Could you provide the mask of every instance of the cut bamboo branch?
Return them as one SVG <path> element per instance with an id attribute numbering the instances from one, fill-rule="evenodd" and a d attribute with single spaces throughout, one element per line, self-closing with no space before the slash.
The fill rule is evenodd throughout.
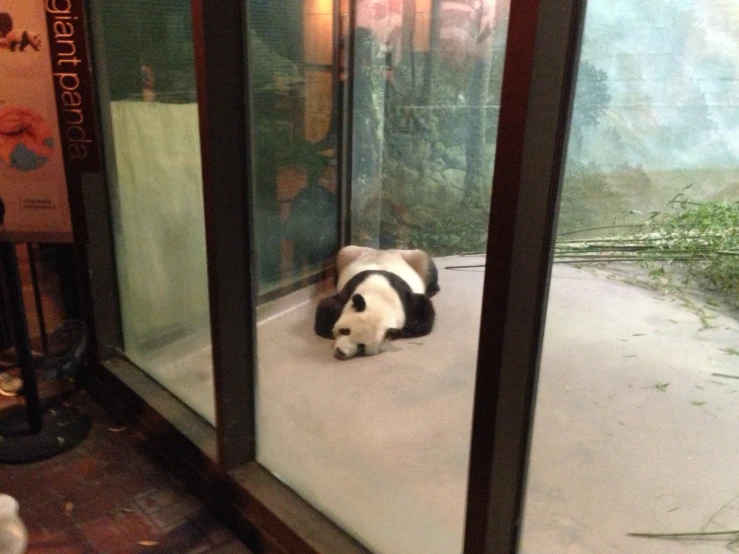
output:
<path id="1" fill-rule="evenodd" d="M 739 535 L 739 529 L 735 530 L 704 532 L 690 532 L 668 533 L 627 533 L 627 536 L 646 538 L 687 538 L 692 537 L 715 536 Z"/>
<path id="2" fill-rule="evenodd" d="M 712 373 L 712 376 L 720 377 L 725 378 L 739 379 L 739 375 L 735 375 L 719 373 Z"/>

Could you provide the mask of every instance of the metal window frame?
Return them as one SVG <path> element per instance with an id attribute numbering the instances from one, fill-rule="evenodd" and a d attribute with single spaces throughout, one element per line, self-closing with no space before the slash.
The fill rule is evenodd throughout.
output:
<path id="1" fill-rule="evenodd" d="M 473 416 L 464 553 L 516 553 L 521 529 L 528 458 L 537 381 L 547 304 L 560 185 L 562 179 L 585 10 L 585 0 L 514 0 L 511 5 L 495 163 Z"/>
<path id="2" fill-rule="evenodd" d="M 191 0 L 200 132 L 205 219 L 216 414 L 216 429 L 219 463 L 226 469 L 232 469 L 256 458 L 254 379 L 256 363 L 256 283 L 254 262 L 252 200 L 252 174 L 249 163 L 252 158 L 250 114 L 251 110 L 248 99 L 248 55 L 246 45 L 246 15 L 244 2 L 214 2 L 206 0 Z"/>
<path id="3" fill-rule="evenodd" d="M 114 149 L 102 139 L 107 134 L 112 134 L 112 123 L 109 105 L 110 100 L 104 31 L 99 7 L 84 2 L 89 52 L 93 76 L 92 82 L 96 127 L 95 131 L 101 162 L 99 171 L 81 173 L 78 177 L 81 182 L 81 195 L 76 201 L 82 223 L 88 231 L 84 240 L 75 245 L 75 260 L 77 274 L 84 274 L 79 280 L 82 301 L 87 308 L 86 318 L 90 323 L 92 337 L 97 339 L 90 344 L 91 370 L 83 383 L 93 396 L 122 420 L 135 424 L 148 436 L 171 437 L 178 445 L 178 450 L 198 453 L 196 457 L 186 456 L 188 460 L 199 460 L 195 465 L 204 466 L 202 460 L 207 459 L 209 464 L 214 464 L 217 458 L 216 433 L 213 427 L 122 354 L 124 345 L 114 237 L 115 231 L 114 208 L 110 193 L 111 188 L 116 186 L 117 176 L 110 170 L 116 166 Z"/>
<path id="4" fill-rule="evenodd" d="M 192 19 L 199 112 L 209 289 L 216 413 L 216 431 L 219 462 L 228 470 L 256 460 L 255 411 L 254 385 L 256 372 L 256 308 L 259 303 L 258 295 L 254 222 L 254 185 L 249 53 L 247 30 L 247 2 L 230 2 L 223 5 L 203 0 L 192 0 Z M 346 185 L 348 140 L 346 130 L 349 123 L 342 118 L 337 143 L 337 176 L 339 180 L 337 206 L 347 203 L 348 189 Z M 334 109 L 342 109 L 347 93 L 339 94 L 340 70 L 339 66 L 340 23 L 339 0 L 334 0 L 333 36 L 334 64 Z M 300 284 L 323 278 L 325 271 L 278 290 L 281 295 Z M 345 240 L 345 217 L 339 217 L 338 241 Z"/>
<path id="5" fill-rule="evenodd" d="M 356 10 L 353 2 L 348 1 L 348 29 L 342 34 L 341 0 L 336 0 L 334 4 L 336 13 L 337 66 L 341 61 L 340 49 L 342 40 L 346 40 L 344 47 L 344 67 L 338 67 L 338 76 L 337 83 L 341 83 L 341 72 L 344 71 L 344 81 L 341 89 L 342 93 L 340 98 L 342 113 L 339 135 L 339 181 L 337 189 L 339 193 L 338 241 L 341 246 L 349 245 L 351 241 L 351 196 L 353 133 L 353 103 L 355 36 L 354 30 L 356 25 Z"/>

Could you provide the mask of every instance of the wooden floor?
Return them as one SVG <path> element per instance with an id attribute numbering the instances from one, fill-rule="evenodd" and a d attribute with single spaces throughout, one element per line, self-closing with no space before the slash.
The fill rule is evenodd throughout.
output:
<path id="1" fill-rule="evenodd" d="M 144 450 L 143 439 L 132 431 L 123 428 L 84 392 L 77 392 L 72 398 L 73 403 L 92 416 L 93 426 L 87 438 L 72 450 L 42 462 L 18 465 L 0 465 L 0 492 L 9 494 L 19 500 L 21 516 L 29 531 L 28 554 L 131 554 L 141 552 L 160 554 L 249 554 L 249 550 L 227 529 L 217 522 L 201 503 L 186 491 L 183 485 L 156 464 Z M 38 251 L 35 259 L 47 332 L 53 331 L 64 319 L 64 306 L 59 279 L 52 267 L 41 263 Z M 25 245 L 19 245 L 17 251 L 29 332 L 34 348 L 40 350 L 40 329 L 32 284 L 28 253 Z M 71 381 L 60 383 L 41 378 L 38 389 L 43 399 L 61 392 L 75 392 Z M 0 397 L 0 421 L 4 411 L 24 402 L 21 398 Z"/>
<path id="2" fill-rule="evenodd" d="M 0 490 L 16 498 L 20 505 L 20 514 L 29 532 L 28 554 L 131 554 L 138 553 L 165 554 L 249 554 L 249 550 L 227 529 L 220 524 L 172 475 L 160 468 L 143 447 L 143 439 L 133 431 L 122 427 L 85 393 L 76 393 L 72 403 L 92 416 L 93 426 L 87 438 L 72 450 L 42 462 L 18 465 L 0 465 Z"/>

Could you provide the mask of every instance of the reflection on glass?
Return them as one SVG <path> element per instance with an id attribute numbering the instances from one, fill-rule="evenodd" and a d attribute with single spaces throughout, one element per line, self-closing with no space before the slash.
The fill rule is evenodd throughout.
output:
<path id="1" fill-rule="evenodd" d="M 663 0 L 651 2 L 591 0 L 588 7 L 559 221 L 529 473 L 522 552 L 646 553 L 718 552 L 736 536 L 700 537 L 693 543 L 629 537 L 630 532 L 668 533 L 736 530 L 739 504 L 733 471 L 725 462 L 734 455 L 739 376 L 739 138 L 739 51 L 736 47 L 739 16 L 736 2 Z"/>
<path id="2" fill-rule="evenodd" d="M 411 1 L 361 0 L 354 4 L 352 105 L 352 174 L 350 183 L 352 244 L 385 248 L 421 248 L 438 258 L 441 292 L 432 299 L 437 313 L 436 329 L 427 337 L 390 342 L 381 354 L 344 361 L 333 359 L 331 343 L 312 333 L 317 297 L 334 292 L 329 280 L 262 305 L 258 326 L 257 428 L 259 462 L 371 550 L 386 553 L 448 554 L 462 550 L 470 430 L 483 278 L 483 258 L 461 258 L 461 253 L 485 250 L 508 4 L 501 2 L 423 0 Z M 336 214 L 328 218 L 329 194 L 335 190 L 335 171 L 331 164 L 320 174 L 325 203 L 311 199 L 302 243 L 287 237 L 278 215 L 266 216 L 270 201 L 274 214 L 282 201 L 288 222 L 296 211 L 295 193 L 310 190 L 310 167 L 323 167 L 314 153 L 307 154 L 302 140 L 317 141 L 336 123 L 329 100 L 337 97 L 337 85 L 328 76 L 340 73 L 334 65 L 345 53 L 338 52 L 333 25 L 351 20 L 345 14 L 349 2 L 273 2 L 250 0 L 250 75 L 267 75 L 265 87 L 290 81 L 297 89 L 288 103 L 294 112 L 284 115 L 274 106 L 279 98 L 271 88 L 261 98 L 254 81 L 255 116 L 266 128 L 256 134 L 257 242 L 259 246 L 260 292 L 287 273 L 296 258 L 317 251 L 313 261 L 336 252 L 337 240 L 323 242 L 323 224 L 337 229 Z M 287 127 L 279 148 L 258 145 L 281 125 Z M 264 239 L 272 233 L 275 246 L 282 242 L 281 259 Z M 445 267 L 472 264 L 480 267 L 456 271 Z M 281 73 L 272 69 L 279 54 Z"/>
<path id="3" fill-rule="evenodd" d="M 457 254 L 464 251 L 482 252 L 485 247 L 504 50 L 506 2 L 452 2 L 421 0 L 414 3 L 414 10 L 384 11 L 378 8 L 379 2 L 360 2 L 357 13 L 355 87 L 354 92 L 353 211 L 352 242 L 386 248 L 423 248 L 436 255 Z"/>
<path id="4" fill-rule="evenodd" d="M 336 188 L 337 178 L 338 86 L 335 73 L 334 23 L 333 2 L 322 0 L 299 2 L 272 2 L 255 0 L 248 2 L 249 18 L 248 38 L 251 55 L 250 80 L 253 109 L 253 133 L 255 177 L 255 226 L 260 296 L 269 295 L 322 270 L 326 260 L 336 252 L 338 230 Z"/>
<path id="5" fill-rule="evenodd" d="M 109 178 L 125 355 L 210 422 L 214 423 L 212 368 L 201 168 L 190 6 L 188 0 L 103 0 L 92 5 L 101 96 L 108 101 L 103 103 L 106 151 L 109 162 Z"/>

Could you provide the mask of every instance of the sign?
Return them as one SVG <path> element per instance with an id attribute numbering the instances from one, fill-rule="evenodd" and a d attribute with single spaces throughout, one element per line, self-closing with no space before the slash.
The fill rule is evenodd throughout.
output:
<path id="1" fill-rule="evenodd" d="M 91 84 L 90 63 L 87 46 L 83 0 L 44 0 L 53 77 L 62 145 L 68 171 L 96 171 L 100 169 L 97 147 L 95 140 L 94 103 Z"/>
<path id="2" fill-rule="evenodd" d="M 4 0 L 0 5 L 0 217 L 0 241 L 72 242 L 72 230 L 63 152 L 65 147 L 58 124 L 51 51 L 47 31 L 45 4 L 42 0 Z"/>

